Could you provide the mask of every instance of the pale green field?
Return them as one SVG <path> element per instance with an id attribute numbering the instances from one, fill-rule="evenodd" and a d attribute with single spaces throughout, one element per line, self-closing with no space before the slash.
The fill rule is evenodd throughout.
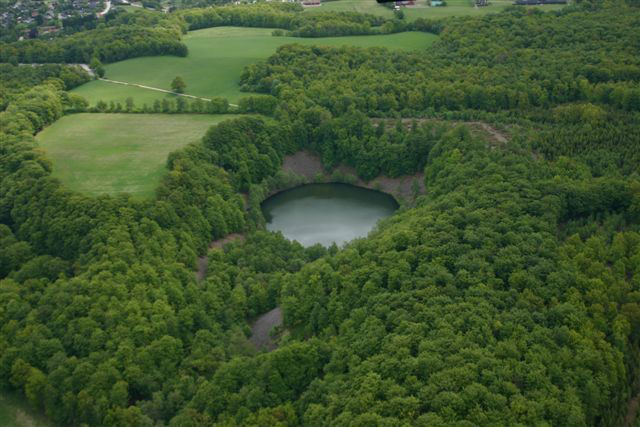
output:
<path id="1" fill-rule="evenodd" d="M 130 97 L 134 99 L 137 106 L 141 106 L 146 103 L 147 105 L 151 106 L 155 100 L 162 100 L 164 97 L 171 98 L 176 96 L 141 88 L 116 84 L 98 80 L 94 80 L 72 90 L 72 92 L 76 93 L 84 97 L 89 101 L 91 105 L 95 105 L 99 100 L 119 102 L 124 106 L 126 98 Z"/>
<path id="2" fill-rule="evenodd" d="M 243 68 L 248 65 L 265 59 L 274 53 L 279 46 L 292 43 L 326 46 L 341 46 L 345 45 L 365 47 L 379 46 L 394 49 L 417 49 L 429 46 L 438 37 L 431 34 L 416 32 L 410 32 L 388 35 L 312 38 L 271 37 L 272 29 L 228 27 L 218 27 L 189 32 L 183 40 L 189 49 L 189 55 L 184 58 L 164 56 L 137 58 L 106 65 L 106 78 L 121 81 L 165 89 L 170 89 L 170 83 L 175 76 L 179 75 L 183 77 L 187 85 L 185 93 L 208 98 L 216 96 L 226 97 L 231 103 L 248 94 L 241 92 L 238 84 Z M 92 81 L 72 91 L 86 97 L 92 106 L 99 100 L 122 102 L 129 96 L 134 99 L 137 105 L 150 104 L 155 100 L 169 95 L 149 90 L 99 81 Z"/>
<path id="3" fill-rule="evenodd" d="M 29 405 L 25 398 L 14 394 L 2 392 L 0 395 L 0 426 L 5 427 L 51 427 L 53 424 L 48 421 L 44 416 L 35 412 Z"/>
<path id="4" fill-rule="evenodd" d="M 447 0 L 447 6 L 443 7 L 428 7 L 428 0 L 416 0 L 416 5 L 402 8 L 405 15 L 405 19 L 412 21 L 418 18 L 443 18 L 451 16 L 477 16 L 499 12 L 505 8 L 513 4 L 513 0 L 490 0 L 490 5 L 485 7 L 475 8 L 471 0 Z M 376 0 L 337 0 L 323 3 L 320 7 L 312 7 L 305 9 L 305 13 L 314 13 L 324 11 L 353 11 L 389 17 L 393 17 L 393 11 L 377 3 Z M 563 7 L 562 5 L 546 5 L 544 6 L 525 6 L 528 8 L 534 7 L 539 8 L 544 11 L 557 10 Z"/>
<path id="5" fill-rule="evenodd" d="M 210 126 L 238 116 L 228 115 L 105 114 L 95 114 L 85 113 L 65 116 L 38 134 L 36 140 L 53 164 L 53 176 L 58 178 L 70 189 L 92 195 L 126 193 L 139 197 L 147 197 L 152 195 L 166 169 L 166 160 L 169 153 L 188 144 L 199 140 Z"/>

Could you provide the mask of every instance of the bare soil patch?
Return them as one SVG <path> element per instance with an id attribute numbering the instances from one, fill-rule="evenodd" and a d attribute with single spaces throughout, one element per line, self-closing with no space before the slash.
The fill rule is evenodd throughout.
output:
<path id="1" fill-rule="evenodd" d="M 277 337 L 273 337 L 271 332 L 276 328 L 282 326 L 283 320 L 283 315 L 280 307 L 276 307 L 276 308 L 258 317 L 252 326 L 252 335 L 250 338 L 250 342 L 259 350 L 264 350 L 271 351 L 277 348 Z"/>
<path id="2" fill-rule="evenodd" d="M 423 194 L 425 190 L 424 185 L 424 177 L 422 173 L 418 173 L 414 175 L 393 178 L 385 176 L 379 176 L 370 181 L 365 181 L 357 177 L 355 170 L 349 166 L 341 165 L 334 170 L 343 175 L 349 175 L 356 178 L 353 184 L 359 186 L 388 193 L 399 199 L 409 201 L 413 199 L 413 192 L 414 180 L 417 184 L 419 189 L 418 193 Z M 324 170 L 319 156 L 309 151 L 301 151 L 292 155 L 286 156 L 283 163 L 283 171 L 303 176 L 312 182 L 320 175 L 322 175 L 323 182 L 331 182 L 333 172 L 328 172 Z"/>

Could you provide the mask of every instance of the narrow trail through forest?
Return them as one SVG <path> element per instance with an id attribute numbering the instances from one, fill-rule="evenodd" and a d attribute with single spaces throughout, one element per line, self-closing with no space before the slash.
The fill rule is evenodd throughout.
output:
<path id="1" fill-rule="evenodd" d="M 213 101 L 209 98 L 200 97 L 192 95 L 179 93 L 168 90 L 132 83 L 114 80 L 103 78 L 98 78 L 98 80 L 103 81 L 110 83 L 136 87 L 144 89 L 156 91 L 175 95 L 194 99 L 198 99 L 203 100 L 208 102 Z M 229 105 L 235 107 L 239 106 L 236 104 L 229 103 Z"/>

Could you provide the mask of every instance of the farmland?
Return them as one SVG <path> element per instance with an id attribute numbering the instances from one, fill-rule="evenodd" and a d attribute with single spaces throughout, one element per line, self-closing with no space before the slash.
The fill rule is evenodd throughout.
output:
<path id="1" fill-rule="evenodd" d="M 143 114 L 77 114 L 64 117 L 37 135 L 37 140 L 53 163 L 53 175 L 58 178 L 71 189 L 92 195 L 112 194 L 125 192 L 140 197 L 150 196 L 166 169 L 165 162 L 169 153 L 189 143 L 198 141 L 209 126 L 234 116 L 228 115 L 165 115 Z"/>
<path id="2" fill-rule="evenodd" d="M 428 7 L 428 0 L 417 0 L 415 6 L 405 7 L 402 9 L 407 20 L 412 21 L 419 18 L 430 18 L 434 19 L 455 16 L 479 16 L 491 13 L 496 13 L 513 4 L 513 0 L 492 0 L 488 6 L 484 7 L 472 7 L 472 0 L 447 0 L 447 6 L 443 7 Z M 306 13 L 313 13 L 331 11 L 349 11 L 372 14 L 387 17 L 392 17 L 393 13 L 392 9 L 380 5 L 374 0 L 338 0 L 324 3 L 319 7 L 310 7 L 305 10 Z M 547 5 L 543 6 L 532 6 L 539 7 L 544 11 L 557 10 L 564 6 L 559 5 Z"/>
<path id="3" fill-rule="evenodd" d="M 170 89 L 170 81 L 178 74 L 183 77 L 187 85 L 185 93 L 202 97 L 224 96 L 232 103 L 243 96 L 238 84 L 239 77 L 245 66 L 267 58 L 281 45 L 293 43 L 308 45 L 335 46 L 350 45 L 364 47 L 376 46 L 406 50 L 424 48 L 430 45 L 438 37 L 431 34 L 415 32 L 408 32 L 389 35 L 359 36 L 320 38 L 271 37 L 272 29 L 254 28 L 218 27 L 189 32 L 183 39 L 189 50 L 189 55 L 184 58 L 169 56 L 143 57 L 114 63 L 106 66 L 106 75 L 108 79 L 166 89 Z M 91 81 L 73 91 L 83 96 L 93 105 L 99 100 L 119 102 L 123 103 L 127 97 L 132 97 L 138 105 L 151 104 L 154 100 L 169 96 L 160 92 L 99 81 Z"/>

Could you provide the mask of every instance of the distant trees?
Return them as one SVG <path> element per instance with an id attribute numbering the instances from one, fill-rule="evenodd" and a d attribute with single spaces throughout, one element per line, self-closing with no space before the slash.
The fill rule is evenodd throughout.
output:
<path id="1" fill-rule="evenodd" d="M 101 78 L 105 76 L 105 71 L 103 66 L 101 62 L 97 57 L 93 57 L 90 62 L 89 66 L 94 72 L 97 76 Z"/>
<path id="2" fill-rule="evenodd" d="M 27 40 L 4 44 L 0 44 L 0 62 L 7 62 L 11 58 L 15 58 L 21 63 L 88 63 L 95 57 L 100 61 L 108 63 L 134 57 L 153 55 L 164 55 L 187 56 L 187 47 L 180 40 L 180 33 L 172 28 L 149 28 L 133 25 L 113 26 L 77 33 L 70 36 L 53 39 L 52 41 L 39 40 Z"/>
<path id="3" fill-rule="evenodd" d="M 181 76 L 177 76 L 172 80 L 171 84 L 171 88 L 174 92 L 182 94 L 184 92 L 186 88 L 186 84 Z"/>

